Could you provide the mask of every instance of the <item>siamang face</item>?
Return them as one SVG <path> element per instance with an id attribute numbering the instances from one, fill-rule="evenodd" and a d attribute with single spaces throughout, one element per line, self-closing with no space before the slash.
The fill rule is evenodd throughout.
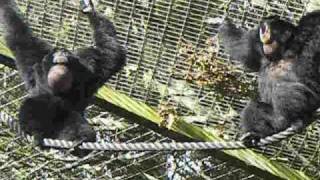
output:
<path id="1" fill-rule="evenodd" d="M 293 25 L 289 23 L 279 19 L 278 17 L 270 17 L 270 18 L 263 20 L 261 24 L 260 23 L 259 31 L 260 41 L 262 42 L 263 50 L 264 54 L 268 57 L 271 57 L 278 56 L 284 48 L 286 48 L 287 44 L 289 40 L 293 35 L 294 27 Z"/>
<path id="2" fill-rule="evenodd" d="M 48 82 L 49 87 L 53 90 L 53 92 L 59 93 L 68 92 L 72 87 L 73 79 L 73 75 L 69 67 L 68 68 L 69 58 L 70 58 L 72 54 L 66 50 L 59 50 L 54 53 L 52 57 L 53 65 L 50 69 L 47 76 Z"/>
<path id="3" fill-rule="evenodd" d="M 63 49 L 56 51 L 53 55 L 53 63 L 58 64 L 64 64 L 68 63 L 68 58 L 71 54 L 70 52 L 64 49 Z"/>

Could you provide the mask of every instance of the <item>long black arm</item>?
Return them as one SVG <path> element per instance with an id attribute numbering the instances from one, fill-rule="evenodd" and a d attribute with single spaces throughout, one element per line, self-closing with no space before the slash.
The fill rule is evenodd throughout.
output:
<path id="1" fill-rule="evenodd" d="M 23 78 L 26 83 L 27 88 L 34 86 L 34 81 L 32 77 L 32 66 L 36 63 L 40 62 L 45 55 L 49 53 L 52 48 L 45 42 L 39 39 L 32 34 L 31 30 L 17 11 L 17 8 L 15 2 L 11 0 L 1 0 L 0 11 L 0 23 L 4 26 L 5 32 L 5 39 L 8 46 L 11 51 L 12 51 L 16 58 L 16 64 L 19 71 Z"/>
<path id="2" fill-rule="evenodd" d="M 89 71 L 97 75 L 104 81 L 110 78 L 110 76 L 117 72 L 121 69 L 125 62 L 126 56 L 126 52 L 122 46 L 119 43 L 116 36 L 116 31 L 114 26 L 112 22 L 105 17 L 100 14 L 94 12 L 90 12 L 92 13 L 87 14 L 90 23 L 94 31 L 93 36 L 95 47 L 86 48 L 78 50 L 77 55 L 81 58 L 81 63 L 87 67 Z"/>
<path id="3" fill-rule="evenodd" d="M 226 52 L 230 54 L 230 59 L 240 61 L 244 66 L 250 70 L 255 72 L 259 71 L 261 65 L 261 61 L 263 57 L 263 55 L 259 38 L 259 33 L 257 29 L 247 31 L 243 29 L 237 27 L 229 21 L 227 21 L 220 27 L 219 34 L 219 39 L 221 39 L 222 43 L 225 48 Z"/>
<path id="4" fill-rule="evenodd" d="M 313 48 L 312 52 L 314 52 L 319 53 L 320 51 L 319 35 L 320 19 L 320 10 L 316 10 L 316 11 L 311 12 L 306 15 L 302 17 L 298 24 L 297 29 L 296 35 L 293 40 L 288 46 L 289 46 L 289 50 L 287 51 L 287 55 L 292 56 L 302 53 L 304 49 Z M 307 53 L 309 52 L 305 52 L 303 53 Z"/>

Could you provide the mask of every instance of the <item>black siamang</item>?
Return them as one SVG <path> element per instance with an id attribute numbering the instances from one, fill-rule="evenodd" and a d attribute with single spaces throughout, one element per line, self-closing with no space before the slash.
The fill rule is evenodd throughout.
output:
<path id="1" fill-rule="evenodd" d="M 307 125 L 311 123 L 313 114 L 320 104 L 320 76 L 319 72 L 320 54 L 320 11 L 316 11 L 306 15 L 302 18 L 297 26 L 290 23 L 286 22 L 275 16 L 266 18 L 261 23 L 258 28 L 250 30 L 245 30 L 236 26 L 228 21 L 221 26 L 219 33 L 226 50 L 230 55 L 230 58 L 239 61 L 249 70 L 259 73 L 258 88 L 259 95 L 256 99 L 252 99 L 242 111 L 241 115 L 242 123 L 242 127 L 245 133 L 241 138 L 244 142 L 252 145 L 258 143 L 261 138 L 274 134 L 291 127 L 297 130 L 301 130 Z"/>
<path id="2" fill-rule="evenodd" d="M 20 15 L 15 11 L 16 5 L 14 1 L 10 0 L 0 0 L 0 20 L 6 31 L 5 39 L 9 48 L 14 54 L 16 58 L 15 63 L 28 91 L 28 96 L 23 102 L 20 108 L 19 117 L 22 129 L 27 132 L 34 135 L 40 139 L 45 138 L 55 138 L 67 140 L 78 140 L 95 141 L 96 136 L 93 129 L 84 118 L 84 111 L 97 89 L 103 85 L 110 77 L 121 69 L 125 62 L 125 51 L 118 42 L 116 36 L 116 32 L 112 22 L 96 12 L 91 1 L 82 0 L 82 12 L 87 16 L 94 31 L 93 35 L 95 46 L 80 49 L 73 53 L 65 49 L 60 49 L 54 48 L 44 41 L 34 36 L 28 26 Z"/>

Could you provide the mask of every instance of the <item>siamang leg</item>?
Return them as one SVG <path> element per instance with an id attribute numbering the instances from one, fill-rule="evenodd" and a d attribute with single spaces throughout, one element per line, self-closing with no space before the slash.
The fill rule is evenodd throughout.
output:
<path id="1" fill-rule="evenodd" d="M 297 130 L 297 131 L 302 129 L 311 122 L 312 116 L 314 111 L 318 108 L 319 104 L 319 98 L 314 92 L 304 85 L 300 83 L 287 83 L 283 82 L 276 86 L 272 100 L 275 113 L 276 114 L 286 117 L 281 119 L 279 118 L 272 121 L 272 125 L 276 133 L 285 129 L 291 127 Z"/>
<path id="2" fill-rule="evenodd" d="M 96 140 L 96 134 L 94 130 L 83 116 L 83 115 L 78 112 L 74 111 L 70 111 L 67 116 L 63 122 L 63 127 L 58 133 L 56 138 L 61 139 L 74 141 L 75 140 L 81 140 L 93 142 Z"/>
<path id="3" fill-rule="evenodd" d="M 253 100 L 248 103 L 248 104 L 243 110 L 241 114 L 242 126 L 243 131 L 246 132 L 241 138 L 245 143 L 250 144 L 254 144 L 258 143 L 260 138 L 270 135 L 274 133 L 274 130 L 271 123 L 272 122 L 274 118 L 274 114 L 272 106 L 268 104 L 261 102 L 253 101 Z"/>
<path id="4" fill-rule="evenodd" d="M 63 120 L 63 124 L 59 127 L 59 131 L 56 132 L 56 136 L 53 138 L 57 139 L 60 139 L 79 142 L 95 142 L 96 140 L 96 134 L 94 130 L 83 116 L 81 113 L 74 111 L 68 113 L 67 117 Z M 86 155 L 92 151 L 89 150 L 84 150 L 76 148 L 75 148 L 72 154 L 82 157 Z"/>
<path id="5" fill-rule="evenodd" d="M 44 94 L 36 96 L 29 97 L 22 103 L 19 114 L 20 124 L 23 130 L 28 133 L 40 138 L 55 138 L 67 140 L 76 140 L 95 141 L 95 132 L 93 129 L 83 117 L 83 115 L 79 112 L 69 110 L 68 107 L 62 99 L 58 97 L 48 94 Z"/>
<path id="6" fill-rule="evenodd" d="M 243 110 L 242 115 L 243 125 L 244 131 L 248 133 L 242 137 L 243 141 L 249 144 L 253 144 L 258 143 L 259 139 L 279 132 L 291 127 L 298 131 L 302 129 L 312 121 L 311 119 L 314 111 L 316 110 L 319 105 L 319 99 L 315 93 L 308 88 L 302 84 L 298 83 L 291 83 L 283 82 L 275 86 L 272 99 L 272 105 L 267 104 L 263 103 L 254 102 L 250 102 L 248 106 Z"/>
<path id="7" fill-rule="evenodd" d="M 5 39 L 9 48 L 14 54 L 16 58 L 16 64 L 19 71 L 23 78 L 26 83 L 27 88 L 31 88 L 34 84 L 34 80 L 32 76 L 32 66 L 36 63 L 41 61 L 44 56 L 50 52 L 51 48 L 47 43 L 35 37 L 32 33 L 30 29 L 23 19 L 16 10 L 17 8 L 15 2 L 12 0 L 2 0 L 0 8 L 0 22 L 4 25 L 5 33 Z"/>
<path id="8" fill-rule="evenodd" d="M 21 127 L 26 133 L 34 135 L 40 139 L 36 140 L 40 140 L 44 137 L 50 137 L 55 132 L 54 119 L 57 115 L 58 105 L 58 100 L 54 96 L 46 95 L 40 95 L 42 96 L 29 97 L 22 102 L 19 113 L 19 122 Z M 64 116 L 61 113 L 60 116 Z"/>

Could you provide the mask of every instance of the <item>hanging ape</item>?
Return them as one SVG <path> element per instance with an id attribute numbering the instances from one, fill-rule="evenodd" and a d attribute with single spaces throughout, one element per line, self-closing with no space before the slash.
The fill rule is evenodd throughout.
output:
<path id="1" fill-rule="evenodd" d="M 58 49 L 53 47 L 46 42 L 34 36 L 28 26 L 15 10 L 16 6 L 14 1 L 10 0 L 0 0 L 0 20 L 5 30 L 5 39 L 8 46 L 16 58 L 15 64 L 24 82 L 28 92 L 28 96 L 21 105 L 19 116 L 21 127 L 25 131 L 41 138 L 55 138 L 67 140 L 80 140 L 95 141 L 95 133 L 93 129 L 84 118 L 84 112 L 94 94 L 110 77 L 121 69 L 125 62 L 125 51 L 117 41 L 115 28 L 111 22 L 100 14 L 95 11 L 91 1 L 82 1 L 83 6 L 82 11 L 87 16 L 94 31 L 93 35 L 95 46 L 80 49 L 73 53 L 65 49 Z"/>
<path id="2" fill-rule="evenodd" d="M 297 27 L 276 17 L 270 17 L 263 20 L 258 28 L 249 31 L 237 27 L 228 21 L 221 28 L 219 34 L 222 38 L 222 42 L 231 58 L 239 61 L 248 69 L 259 74 L 258 87 L 259 97 L 250 101 L 241 113 L 242 125 L 245 134 L 242 138 L 247 144 L 254 144 L 258 143 L 260 139 L 279 132 L 291 127 L 299 131 L 312 122 L 312 116 L 320 104 L 320 76 L 319 71 L 320 53 L 320 11 L 315 11 L 302 18 Z"/>

